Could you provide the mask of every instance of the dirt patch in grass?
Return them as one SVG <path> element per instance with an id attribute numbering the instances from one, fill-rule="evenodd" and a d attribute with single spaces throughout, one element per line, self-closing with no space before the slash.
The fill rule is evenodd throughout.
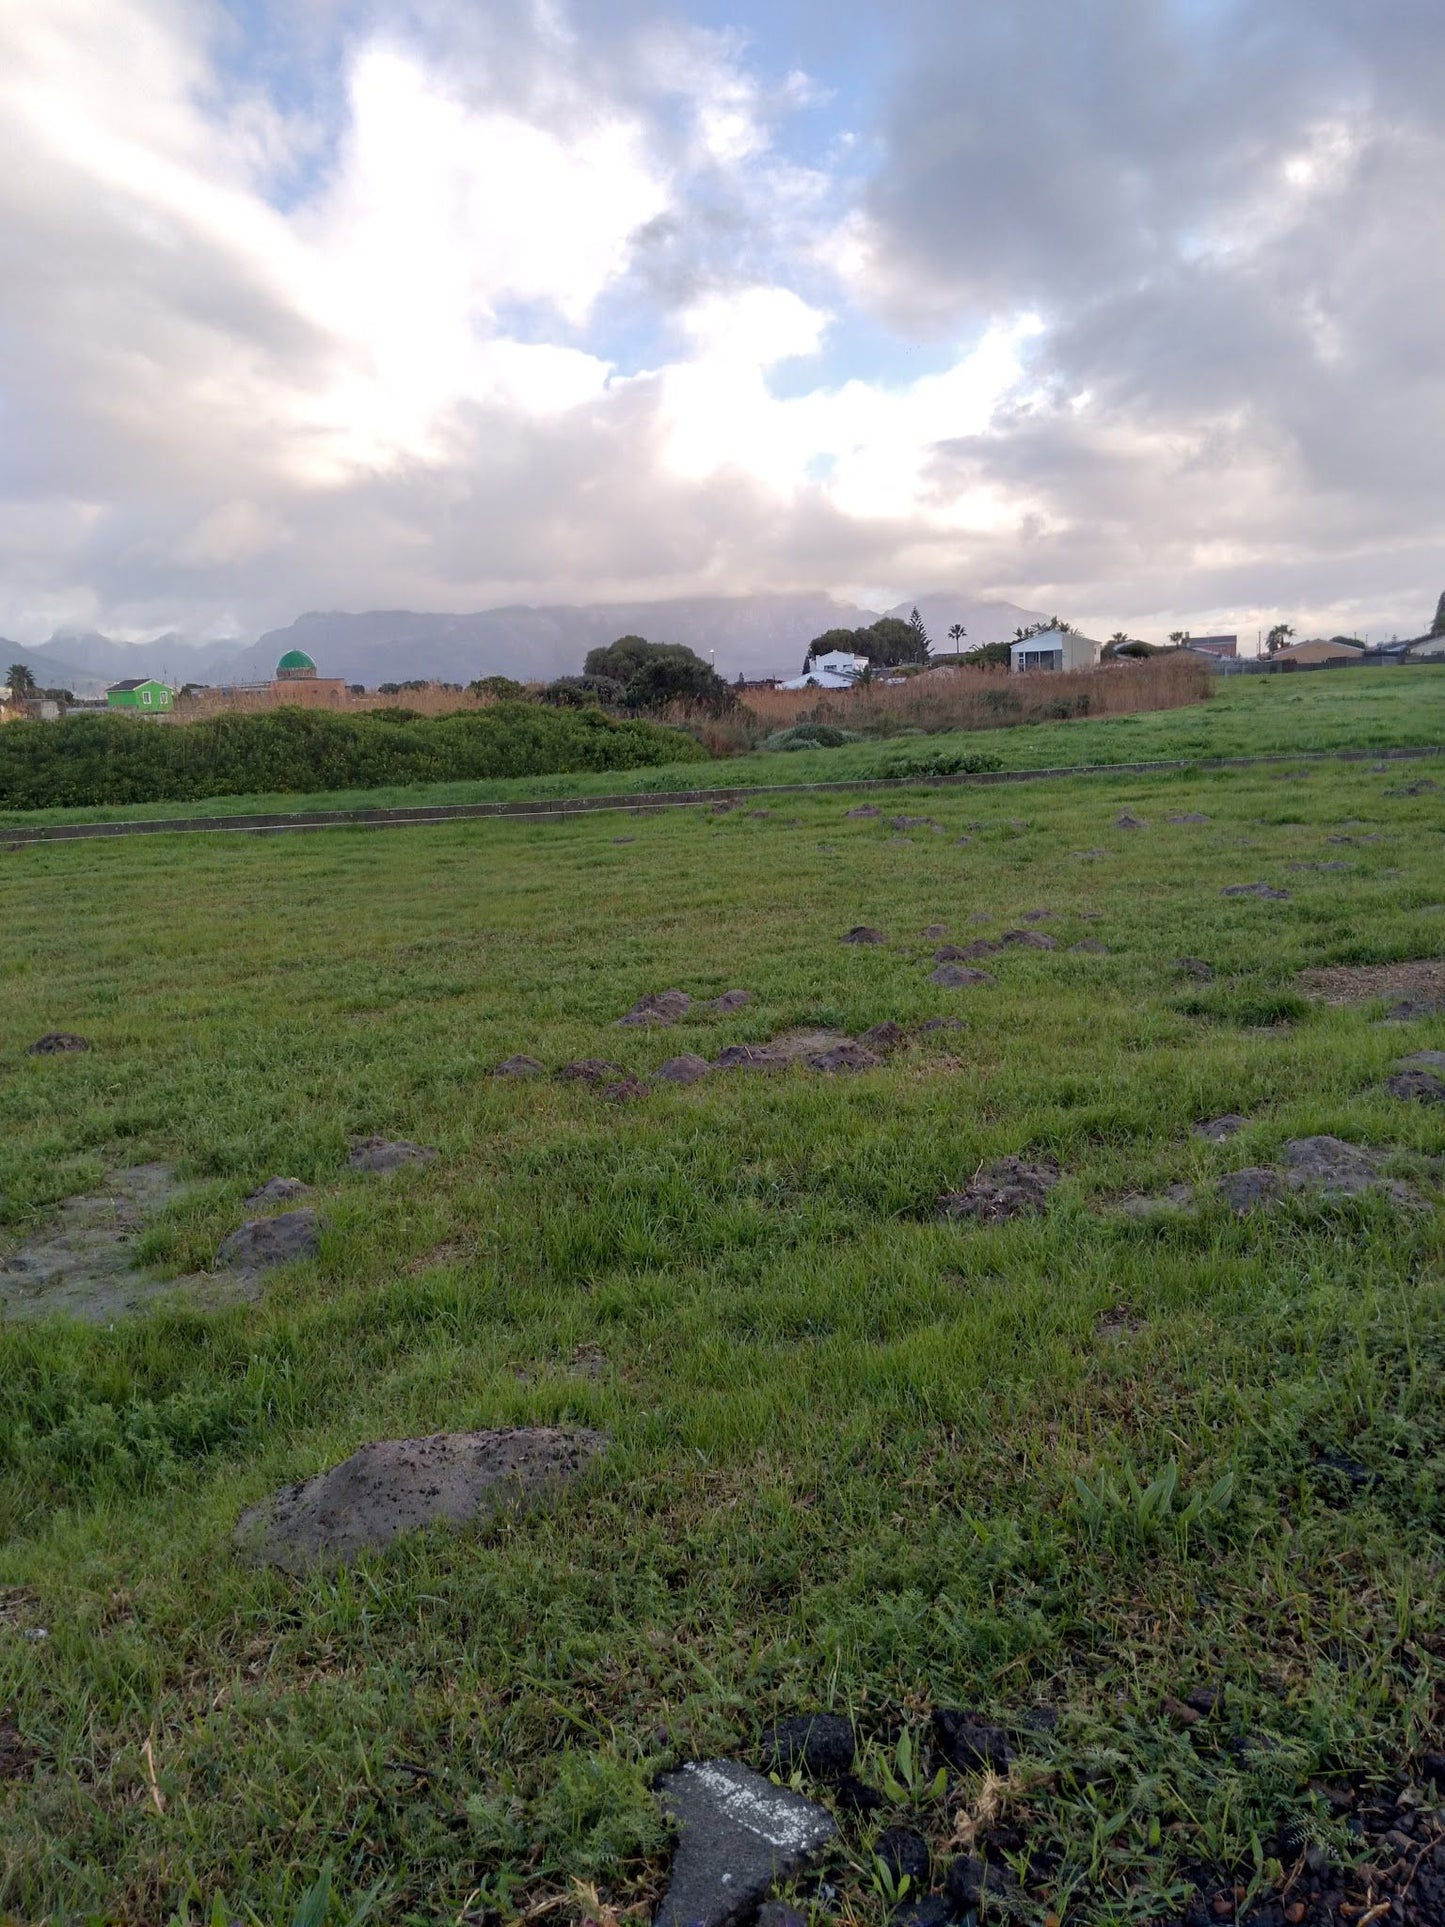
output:
<path id="1" fill-rule="evenodd" d="M 1376 998 L 1402 996 L 1432 998 L 1445 997 L 1445 958 L 1431 958 L 1372 965 L 1314 967 L 1298 973 L 1296 980 L 1305 991 L 1330 1005 L 1339 1006 L 1370 1001 Z"/>

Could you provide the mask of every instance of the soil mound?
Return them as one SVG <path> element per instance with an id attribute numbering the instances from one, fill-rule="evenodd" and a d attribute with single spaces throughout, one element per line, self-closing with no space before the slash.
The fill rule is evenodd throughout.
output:
<path id="1" fill-rule="evenodd" d="M 1013 1157 L 1006 1157 L 981 1170 L 962 1190 L 944 1195 L 938 1202 L 945 1217 L 996 1225 L 1018 1216 L 1043 1211 L 1049 1190 L 1059 1181 L 1058 1163 L 1051 1157 L 1032 1163 Z"/>

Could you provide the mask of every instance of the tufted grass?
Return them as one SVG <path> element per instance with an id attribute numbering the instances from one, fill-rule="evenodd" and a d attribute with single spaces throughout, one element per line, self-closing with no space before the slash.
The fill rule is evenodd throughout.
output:
<path id="1" fill-rule="evenodd" d="M 650 1780 L 693 1751 L 743 1755 L 773 1716 L 828 1704 L 856 1716 L 874 1769 L 934 1701 L 1060 1714 L 1010 1782 L 1005 1815 L 1054 1864 L 1039 1903 L 1099 1923 L 1158 1916 L 1201 1862 L 1254 1871 L 1281 1816 L 1343 1844 L 1314 1781 L 1398 1770 L 1440 1725 L 1445 1356 L 1441 1215 L 1368 1200 L 1139 1222 L 1108 1208 L 1120 1196 L 1271 1160 L 1290 1136 L 1326 1131 L 1395 1151 L 1398 1171 L 1437 1198 L 1445 1112 L 1382 1094 L 1397 1055 L 1445 1040 L 1441 1022 L 1378 1027 L 1378 1010 L 1298 1002 L 1298 968 L 1445 954 L 1441 794 L 1389 795 L 1421 772 L 1330 766 L 1285 782 L 1266 771 L 1044 782 L 1019 791 L 917 790 L 885 805 L 944 825 L 900 841 L 838 797 L 781 799 L 768 813 L 460 823 L 409 835 L 35 847 L 6 857 L 0 885 L 0 1242 L 116 1163 L 173 1160 L 191 1188 L 146 1237 L 146 1256 L 177 1276 L 208 1263 L 253 1186 L 278 1171 L 317 1184 L 327 1221 L 319 1261 L 274 1276 L 260 1305 L 203 1317 L 180 1306 L 108 1328 L 0 1325 L 0 1709 L 30 1758 L 0 1792 L 0 1918 L 126 1922 L 287 1920 L 329 1864 L 336 1920 L 509 1921 L 588 1882 L 616 1909 L 654 1902 L 667 1864 Z M 601 1426 L 614 1445 L 594 1480 L 555 1509 L 476 1532 L 419 1536 L 346 1572 L 296 1582 L 237 1564 L 228 1537 L 243 1505 L 375 1438 L 455 1427 L 562 1422 Z M 733 1074 L 618 1110 L 579 1087 L 490 1081 L 500 1057 L 604 1055 L 645 1074 L 668 1055 L 810 1026 L 944 1015 L 964 1020 L 858 1079 Z M 1001 1154 L 1053 1154 L 1066 1173 L 1044 1217 L 981 1230 L 938 1223 L 931 1202 Z M 935 990 L 923 926 L 992 935 L 1042 906 L 1063 949 L 986 959 L 994 989 Z M 701 996 L 745 985 L 749 1010 L 656 1033 L 611 1028 L 637 996 L 675 983 Z M 437 1164 L 381 1181 L 343 1175 L 347 1135 L 375 1130 L 437 1145 Z M 832 1916 L 882 1917 L 864 1834 L 830 1868 Z M 1173 1464 L 1183 1497 L 1233 1488 L 1187 1528 L 1128 1497 Z M 981 1789 L 967 1780 L 897 1809 L 943 1844 Z M 1206 1684 L 1223 1698 L 1191 1738 L 1162 1703 Z M 23 1045 L 47 1028 L 82 1030 L 91 1055 L 29 1059 Z M 1323 676 L 1248 685 L 1265 707 L 1341 686 Z M 1253 1120 L 1228 1146 L 1191 1137 L 1193 1122 L 1232 1109 Z M 1292 891 L 1289 903 L 1220 898 L 1222 885 L 1262 878 Z M 863 921 L 889 932 L 888 948 L 840 947 L 839 932 Z M 1331 1451 L 1367 1468 L 1359 1490 L 1318 1464 Z M 1207 988 L 1172 972 L 1182 953 L 1217 965 Z"/>

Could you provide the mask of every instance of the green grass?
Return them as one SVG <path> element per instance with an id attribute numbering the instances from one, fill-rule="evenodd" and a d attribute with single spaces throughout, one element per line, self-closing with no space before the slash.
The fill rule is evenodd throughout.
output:
<path id="1" fill-rule="evenodd" d="M 507 1920 L 582 1879 L 617 1906 L 656 1899 L 667 1856 L 649 1785 L 659 1768 L 698 1751 L 744 1755 L 773 1716 L 826 1704 L 854 1712 L 875 1772 L 931 1701 L 1061 1713 L 1013 1780 L 1007 1817 L 1059 1861 L 1044 1898 L 1092 1923 L 1147 1920 L 1202 1860 L 1252 1870 L 1281 1815 L 1346 1848 L 1311 1780 L 1397 1769 L 1427 1732 L 1439 1692 L 1445 1360 L 1441 1217 L 1372 1201 L 1137 1223 L 1106 1208 L 1117 1196 L 1270 1160 L 1290 1136 L 1323 1131 L 1396 1150 L 1400 1172 L 1435 1193 L 1445 1113 L 1381 1094 L 1393 1058 L 1445 1035 L 1294 1002 L 1297 968 L 1445 951 L 1439 795 L 1386 796 L 1414 773 L 1330 765 L 1286 782 L 1266 769 L 899 794 L 950 832 L 897 841 L 838 796 L 781 799 L 769 814 L 466 822 L 408 835 L 34 847 L 5 856 L 0 881 L 0 1233 L 13 1239 L 112 1161 L 174 1160 L 194 1187 L 146 1241 L 175 1274 L 207 1264 L 253 1186 L 277 1171 L 314 1182 L 327 1220 L 320 1260 L 274 1276 L 260 1305 L 205 1317 L 179 1308 L 103 1328 L 0 1326 L 0 1583 L 33 1591 L 0 1617 L 0 1708 L 39 1759 L 0 1792 L 0 1917 L 142 1923 L 225 1915 L 281 1923 L 330 1862 L 339 1920 L 370 1894 L 385 1921 Z M 407 1541 L 341 1575 L 256 1575 L 231 1557 L 230 1531 L 245 1504 L 381 1435 L 552 1421 L 599 1425 L 615 1443 L 591 1485 L 551 1513 Z M 850 1027 L 943 1014 L 965 1021 L 857 1079 L 733 1074 L 617 1110 L 578 1087 L 489 1080 L 500 1057 L 605 1055 L 645 1073 L 665 1057 L 820 1021 Z M 1335 706 L 1342 692 L 1395 698 L 1408 675 L 1249 683 L 1201 711 L 989 738 L 998 748 L 1119 743 L 1138 755 L 1282 748 L 1298 712 L 1307 742 L 1439 736 L 1433 717 Z M 1052 1153 L 1066 1172 L 1045 1216 L 984 1230 L 939 1223 L 932 1201 L 1001 1153 Z M 1113 955 L 1005 953 L 990 991 L 935 990 L 922 926 L 988 935 L 1045 905 L 1064 944 L 1096 934 Z M 643 991 L 752 989 L 749 1011 L 656 1034 L 611 1027 Z M 437 1145 L 438 1163 L 382 1182 L 342 1175 L 347 1135 L 374 1130 Z M 864 1834 L 830 1865 L 839 1915 L 882 1917 Z M 1128 1496 L 1174 1465 L 1183 1502 L 1233 1483 L 1188 1526 Z M 941 1848 L 974 1784 L 903 1801 Z M 1202 1684 L 1222 1689 L 1221 1709 L 1189 1737 L 1162 1704 Z M 1312 1470 L 1320 1451 L 1346 1451 L 1376 1477 L 1352 1495 Z M 26 1058 L 23 1045 L 50 1027 L 91 1036 L 90 1056 Z M 1243 1139 L 1214 1147 L 1189 1127 L 1227 1109 L 1253 1119 Z M 1221 899 L 1226 882 L 1283 883 L 1289 903 Z M 1184 952 L 1217 964 L 1207 993 L 1170 970 Z M 859 921 L 890 933 L 886 950 L 838 945 Z M 1327 835 L 1357 817 L 1380 842 L 1332 846 Z M 1099 1318 L 1123 1304 L 1141 1329 L 1106 1339 Z M 1288 868 L 1346 857 L 1345 875 Z M 1114 830 L 1126 806 L 1153 827 Z"/>
<path id="2" fill-rule="evenodd" d="M 961 747 L 996 757 L 1003 769 L 1031 769 L 1187 757 L 1204 758 L 1360 747 L 1376 749 L 1445 745 L 1445 674 L 1425 668 L 1220 679 L 1210 702 L 1181 709 L 1099 720 L 1077 720 L 978 732 L 954 732 L 927 738 L 927 752 Z M 400 807 L 682 789 L 841 781 L 883 773 L 911 745 L 897 741 L 843 746 L 837 750 L 746 755 L 701 765 L 695 763 L 631 770 L 297 794 L 279 793 L 142 805 L 0 812 L 0 824 L 21 827 L 76 821 L 149 820 L 289 811 Z"/>

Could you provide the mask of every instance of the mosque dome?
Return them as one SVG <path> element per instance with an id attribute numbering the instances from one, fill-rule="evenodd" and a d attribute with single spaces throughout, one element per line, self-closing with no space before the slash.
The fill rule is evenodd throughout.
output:
<path id="1" fill-rule="evenodd" d="M 317 673 L 315 664 L 311 657 L 301 650 L 289 650 L 279 659 L 276 670 L 276 680 L 305 680 L 315 678 Z"/>

